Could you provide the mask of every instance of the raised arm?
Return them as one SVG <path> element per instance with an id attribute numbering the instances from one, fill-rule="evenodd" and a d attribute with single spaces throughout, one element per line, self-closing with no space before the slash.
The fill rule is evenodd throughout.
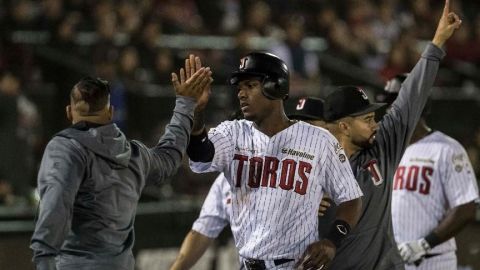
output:
<path id="1" fill-rule="evenodd" d="M 148 159 L 149 175 L 150 179 L 157 179 L 154 181 L 160 181 L 174 174 L 180 165 L 188 143 L 192 125 L 194 111 L 204 91 L 211 82 L 211 72 L 209 68 L 200 68 L 187 79 L 183 67 L 178 75 L 172 72 L 172 82 L 177 96 L 176 103 L 170 123 L 166 126 L 165 133 L 160 140 L 158 144 L 149 151 Z"/>
<path id="2" fill-rule="evenodd" d="M 449 0 L 446 0 L 443 12 L 438 24 L 437 29 L 432 42 L 428 44 L 420 59 L 402 84 L 398 97 L 392 105 L 392 109 L 385 116 L 381 122 L 377 138 L 378 143 L 385 145 L 388 152 L 387 154 L 392 156 L 391 160 L 398 162 L 411 137 L 420 117 L 435 81 L 440 63 L 445 54 L 440 47 L 451 37 L 455 30 L 460 27 L 461 21 L 456 14 L 450 11 Z"/>
<path id="3" fill-rule="evenodd" d="M 211 92 L 211 88 L 209 84 L 206 89 L 204 89 L 202 96 L 199 98 L 195 113 L 190 141 L 187 149 L 187 153 L 190 159 L 195 162 L 208 162 L 212 161 L 215 153 L 215 149 L 213 143 L 208 138 L 205 126 L 205 118 L 204 111 L 209 99 Z M 185 77 L 187 78 L 191 76 L 202 67 L 201 58 L 190 55 L 188 59 L 185 60 Z"/>

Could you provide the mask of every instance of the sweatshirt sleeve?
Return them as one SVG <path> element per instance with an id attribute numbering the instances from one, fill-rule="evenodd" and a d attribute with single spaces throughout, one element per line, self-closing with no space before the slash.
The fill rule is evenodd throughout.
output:
<path id="1" fill-rule="evenodd" d="M 39 209 L 30 247 L 33 251 L 33 260 L 38 270 L 52 270 L 56 269 L 54 260 L 60 249 L 66 236 L 70 230 L 73 212 L 74 201 L 78 190 L 84 176 L 86 160 L 79 147 L 75 145 L 73 141 L 62 137 L 54 137 L 47 146 L 42 159 L 37 181 L 40 198 Z"/>
<path id="2" fill-rule="evenodd" d="M 391 109 L 384 117 L 381 122 L 377 137 L 380 146 L 386 150 L 387 160 L 394 160 L 397 165 L 407 145 L 420 118 L 436 78 L 440 62 L 445 55 L 444 51 L 433 44 L 429 42 L 421 57 L 402 85 L 397 98 L 392 105 Z"/>
<path id="3" fill-rule="evenodd" d="M 173 111 L 173 115 L 169 123 L 165 128 L 165 132 L 155 147 L 148 149 L 146 158 L 147 176 L 148 184 L 152 183 L 160 183 L 174 175 L 180 166 L 189 141 L 191 131 L 193 123 L 194 110 L 195 106 L 195 99 L 181 96 L 177 96 L 175 107 Z"/>

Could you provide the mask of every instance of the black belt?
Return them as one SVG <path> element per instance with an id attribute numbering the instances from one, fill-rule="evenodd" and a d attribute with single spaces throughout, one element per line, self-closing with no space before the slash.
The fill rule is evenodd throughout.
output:
<path id="1" fill-rule="evenodd" d="M 264 260 L 254 259 L 243 259 L 245 267 L 248 270 L 263 270 L 267 269 L 266 266 L 265 262 Z M 275 266 L 278 266 L 288 262 L 295 261 L 292 259 L 274 259 L 273 262 Z"/>
<path id="2" fill-rule="evenodd" d="M 422 262 L 425 259 L 431 258 L 439 255 L 441 255 L 444 253 L 434 253 L 432 254 L 426 254 L 425 256 L 418 260 L 414 262 L 414 265 L 418 267 Z"/>

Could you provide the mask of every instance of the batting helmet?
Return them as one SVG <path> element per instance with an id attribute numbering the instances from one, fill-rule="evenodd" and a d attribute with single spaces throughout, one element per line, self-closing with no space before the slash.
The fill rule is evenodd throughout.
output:
<path id="1" fill-rule="evenodd" d="M 394 77 L 392 79 L 388 80 L 384 88 L 385 91 L 379 94 L 375 97 L 377 101 L 381 102 L 385 102 L 391 105 L 396 99 L 397 98 L 401 88 L 401 86 L 406 79 L 408 77 L 409 73 L 401 73 L 403 74 L 398 74 Z M 424 117 L 428 116 L 431 112 L 432 103 L 430 99 L 429 98 L 426 103 L 422 113 L 423 118 Z"/>
<path id="2" fill-rule="evenodd" d="M 405 80 L 408 75 L 408 73 L 401 73 L 403 74 L 398 74 L 394 77 L 386 82 L 384 89 L 385 91 L 377 95 L 376 95 L 375 99 L 380 102 L 385 102 L 389 104 L 392 104 L 393 102 L 397 97 L 400 90 L 402 84 Z"/>
<path id="3" fill-rule="evenodd" d="M 230 85 L 237 85 L 242 80 L 249 77 L 260 77 L 263 82 L 263 94 L 270 99 L 287 99 L 289 91 L 289 73 L 287 65 L 278 57 L 270 53 L 260 52 L 252 52 L 243 57 L 238 70 L 232 73 L 230 80 Z"/>

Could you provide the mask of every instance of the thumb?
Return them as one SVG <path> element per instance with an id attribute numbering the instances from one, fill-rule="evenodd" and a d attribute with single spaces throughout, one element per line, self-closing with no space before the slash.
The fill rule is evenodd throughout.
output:
<path id="1" fill-rule="evenodd" d="M 178 80 L 178 76 L 174 73 L 171 73 L 171 78 L 172 78 L 171 80 L 173 85 L 175 89 L 179 89 L 178 88 L 180 85 Z"/>
<path id="2" fill-rule="evenodd" d="M 459 29 L 462 23 L 462 20 L 459 20 L 454 23 L 454 27 L 455 29 Z"/>

